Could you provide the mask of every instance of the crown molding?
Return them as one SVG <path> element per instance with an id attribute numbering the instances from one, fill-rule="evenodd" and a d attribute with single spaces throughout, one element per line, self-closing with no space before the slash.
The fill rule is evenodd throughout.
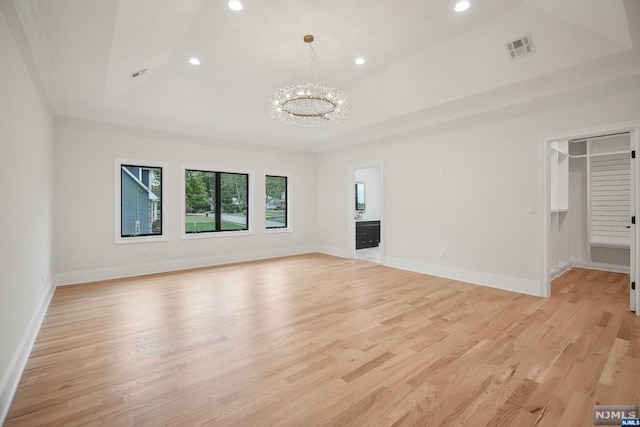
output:
<path id="1" fill-rule="evenodd" d="M 317 147 L 318 152 L 346 149 L 368 143 L 385 141 L 390 144 L 401 135 L 416 134 L 444 126 L 448 123 L 458 123 L 457 127 L 461 127 L 460 120 L 467 120 L 473 117 L 509 110 L 564 95 L 583 91 L 630 80 L 640 77 L 640 61 L 628 52 L 624 52 L 609 57 L 511 85 L 435 106 L 360 128 L 319 141 Z"/>
<path id="2" fill-rule="evenodd" d="M 290 141 L 285 143 L 270 140 L 265 141 L 263 136 L 240 134 L 219 133 L 213 136 L 207 133 L 183 132 L 169 128 L 163 129 L 156 127 L 120 121 L 108 121 L 90 117 L 82 117 L 78 115 L 59 115 L 55 116 L 55 126 L 59 129 L 69 129 L 83 131 L 125 135 L 181 143 L 188 143 L 246 151 L 272 153 L 280 153 L 284 155 L 305 156 L 315 156 L 314 152 Z"/>

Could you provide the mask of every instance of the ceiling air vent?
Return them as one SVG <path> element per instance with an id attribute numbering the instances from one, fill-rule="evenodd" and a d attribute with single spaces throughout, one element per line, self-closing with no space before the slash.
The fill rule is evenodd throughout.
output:
<path id="1" fill-rule="evenodd" d="M 510 59 L 513 60 L 522 56 L 529 55 L 535 53 L 535 50 L 532 39 L 530 34 L 528 34 L 505 44 L 506 49 Z"/>
<path id="2" fill-rule="evenodd" d="M 148 69 L 146 68 L 135 72 L 130 75 L 131 78 L 135 78 L 140 77 L 146 73 Z"/>

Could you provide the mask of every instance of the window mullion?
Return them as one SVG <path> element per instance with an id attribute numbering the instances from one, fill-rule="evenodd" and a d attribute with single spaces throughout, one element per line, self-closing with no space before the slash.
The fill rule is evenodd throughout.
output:
<path id="1" fill-rule="evenodd" d="M 288 185 L 289 185 L 288 178 L 289 177 L 284 177 L 285 183 L 285 191 L 284 195 L 285 205 L 284 213 L 285 217 L 285 227 L 288 227 L 289 222 L 287 221 L 289 220 L 288 215 L 289 206 L 288 195 L 289 190 Z"/>
<path id="2" fill-rule="evenodd" d="M 215 200 L 215 213 L 216 231 L 222 231 L 221 210 L 222 206 L 221 199 L 221 173 L 216 171 L 215 176 L 215 185 L 216 189 Z"/>

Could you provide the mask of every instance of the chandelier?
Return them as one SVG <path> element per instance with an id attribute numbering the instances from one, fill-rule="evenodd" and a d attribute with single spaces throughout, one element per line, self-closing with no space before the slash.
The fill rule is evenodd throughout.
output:
<path id="1" fill-rule="evenodd" d="M 342 120 L 348 111 L 348 99 L 342 90 L 316 82 L 296 83 L 278 88 L 275 92 L 270 95 L 270 114 L 273 119 L 291 125 L 310 127 L 321 127 L 336 123 Z M 315 38 L 311 35 L 305 35 L 303 39 L 309 46 L 313 54 L 311 66 L 315 60 L 315 52 L 310 44 Z"/>

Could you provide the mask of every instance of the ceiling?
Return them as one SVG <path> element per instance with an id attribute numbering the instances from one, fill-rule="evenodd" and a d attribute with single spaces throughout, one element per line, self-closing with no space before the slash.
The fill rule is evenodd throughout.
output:
<path id="1" fill-rule="evenodd" d="M 370 131 L 440 120 L 569 88 L 640 72 L 637 35 L 632 24 L 640 24 L 640 11 L 635 0 L 471 0 L 471 8 L 462 13 L 453 12 L 454 0 L 320 0 L 243 0 L 244 9 L 238 13 L 228 9 L 226 0 L 13 0 L 14 6 L 38 73 L 56 114 L 246 142 L 284 146 L 316 151 L 351 143 Z M 312 69 L 324 82 L 343 89 L 350 98 L 350 113 L 342 123 L 328 128 L 294 128 L 270 120 L 267 96 L 280 85 L 310 80 L 310 51 L 301 36 L 313 33 L 317 64 Z M 511 61 L 506 54 L 505 43 L 530 33 L 537 53 Z M 366 65 L 354 65 L 356 56 L 366 57 Z M 131 73 L 147 68 L 145 75 L 131 79 Z M 200 66 L 188 64 L 189 57 L 199 57 Z"/>

